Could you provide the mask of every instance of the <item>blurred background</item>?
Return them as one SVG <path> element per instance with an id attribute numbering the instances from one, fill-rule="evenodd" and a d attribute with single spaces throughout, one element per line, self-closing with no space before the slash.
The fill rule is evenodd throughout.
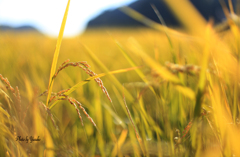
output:
<path id="1" fill-rule="evenodd" d="M 85 2 L 76 0 L 72 0 L 69 12 L 64 35 L 67 37 L 72 37 L 80 34 L 89 28 L 106 27 L 143 27 L 146 25 L 136 21 L 127 15 L 118 10 L 119 7 L 128 6 L 149 18 L 159 23 L 159 19 L 150 5 L 152 3 L 157 7 L 167 26 L 172 26 L 179 27 L 180 23 L 163 1 L 155 0 L 113 0 L 115 1 L 107 0 L 100 1 L 90 0 Z M 35 1 L 27 0 L 0 0 L 0 30 L 4 31 L 9 30 L 14 30 L 18 31 L 27 30 L 38 31 L 48 36 L 57 37 L 67 1 L 61 0 L 62 1 L 53 0 L 49 1 L 45 0 L 33 0 Z M 217 24 L 226 20 L 223 10 L 220 4 L 221 1 L 228 5 L 227 0 L 204 0 L 200 1 L 196 0 L 190 0 L 194 6 L 206 20 L 213 19 L 216 25 Z M 236 6 L 236 0 L 232 0 L 233 6 Z"/>
<path id="2" fill-rule="evenodd" d="M 41 1 L 35 0 L 34 1 L 28 0 L 20 0 L 22 1 L 14 0 L 0 0 L 0 25 L 4 25 L 5 27 L 9 26 L 14 28 L 27 29 L 36 29 L 41 32 L 47 35 L 57 37 L 66 6 L 67 2 L 66 0 L 53 0 L 49 1 L 45 0 Z M 117 0 L 113 1 L 109 0 L 99 1 L 92 0 L 83 2 L 85 1 L 72 0 L 71 3 L 69 12 L 68 17 L 68 21 L 65 30 L 65 36 L 75 36 L 82 32 L 86 27 L 89 20 L 97 16 L 103 12 L 107 9 L 115 9 L 120 6 L 130 4 L 133 0 Z"/>

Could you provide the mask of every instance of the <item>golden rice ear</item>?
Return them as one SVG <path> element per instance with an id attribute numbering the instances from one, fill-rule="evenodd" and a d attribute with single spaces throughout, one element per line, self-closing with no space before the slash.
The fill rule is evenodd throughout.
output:
<path id="1" fill-rule="evenodd" d="M 56 130 L 59 131 L 59 129 L 53 117 L 53 115 L 50 110 L 43 102 L 39 102 L 39 104 L 43 106 L 45 110 L 50 117 L 53 124 Z"/>
<path id="2" fill-rule="evenodd" d="M 91 77 L 83 81 L 81 81 L 69 89 L 65 92 L 63 94 L 64 96 L 68 96 L 69 95 L 78 88 L 83 85 L 88 83 L 89 81 L 94 80 L 97 78 L 99 78 L 105 76 L 109 74 L 114 74 L 126 72 L 139 68 L 140 67 L 132 67 L 134 68 L 129 68 L 117 70 L 106 73 L 102 73 Z M 60 100 L 61 102 L 61 97 L 59 97 L 60 99 L 55 101 L 49 108 L 50 109 L 52 109 Z"/>
<path id="3" fill-rule="evenodd" d="M 93 72 L 93 71 L 89 69 L 90 67 L 89 63 L 88 65 L 86 61 L 79 62 L 75 62 L 67 63 L 71 60 L 68 60 L 66 61 L 60 66 L 55 74 L 54 74 L 53 78 L 55 78 L 58 74 L 61 71 L 66 68 L 70 66 L 77 67 L 78 67 L 85 71 L 89 76 L 94 77 L 92 76 L 97 76 L 97 74 Z M 109 94 L 107 90 L 104 86 L 102 80 L 99 78 L 95 78 L 94 80 L 96 81 L 102 90 L 105 95 L 106 95 L 110 102 L 112 102 L 112 101 Z M 50 102 L 52 99 L 53 98 L 50 98 Z"/>
<path id="4" fill-rule="evenodd" d="M 10 90 L 14 95 L 15 93 L 15 89 L 10 85 L 10 83 L 7 78 L 4 78 L 0 73 L 0 79 L 6 84 L 6 88 Z M 16 96 L 17 95 L 15 95 L 15 96 Z"/>
<path id="5" fill-rule="evenodd" d="M 85 109 L 80 102 L 79 103 L 76 99 L 69 97 L 65 96 L 65 98 L 59 98 L 59 100 L 65 100 L 69 102 L 70 104 L 74 106 L 78 114 L 79 118 L 81 122 L 81 124 L 84 128 L 84 125 L 82 117 L 78 108 L 76 105 L 77 103 L 79 106 L 79 107 L 84 113 L 87 117 L 97 130 L 101 135 L 99 128 L 98 130 L 98 128 L 96 124 L 86 111 Z"/>
<path id="6" fill-rule="evenodd" d="M 85 109 L 80 102 L 79 102 L 75 99 L 71 98 L 71 100 L 79 105 L 79 107 L 84 113 L 90 121 L 95 127 L 100 134 L 100 131 L 97 126 L 93 120 L 86 111 Z"/>
<path id="7" fill-rule="evenodd" d="M 21 112 L 22 108 L 21 103 L 21 98 L 20 93 L 18 88 L 17 86 L 15 90 L 11 85 L 10 84 L 10 83 L 7 78 L 4 78 L 0 73 L 0 80 L 4 81 L 2 82 L 5 83 L 7 89 L 9 89 L 12 93 L 15 99 L 15 101 L 16 105 L 14 106 L 16 110 L 18 113 L 19 119 L 23 120 L 22 119 L 22 115 Z M 5 97 L 9 107 L 12 108 L 11 104 L 9 103 L 12 102 L 13 102 L 11 98 L 1 89 L 0 90 L 0 91 Z"/>
<path id="8" fill-rule="evenodd" d="M 83 119 L 82 118 L 79 110 L 74 102 L 72 98 L 67 98 L 65 99 L 71 103 L 69 104 L 72 104 L 75 108 L 77 112 L 82 125 L 84 127 Z M 95 123 L 94 122 L 94 124 L 95 124 Z"/>

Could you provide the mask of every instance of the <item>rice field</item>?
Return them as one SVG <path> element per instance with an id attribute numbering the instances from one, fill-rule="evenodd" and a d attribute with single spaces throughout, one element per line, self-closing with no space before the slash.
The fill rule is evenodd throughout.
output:
<path id="1" fill-rule="evenodd" d="M 172 29 L 147 20 L 136 12 L 128 8 L 122 8 L 122 11 L 137 20 L 147 23 L 150 28 L 140 28 L 132 29 L 114 28 L 90 29 L 80 35 L 73 38 L 61 38 L 64 28 L 65 15 L 58 39 L 52 38 L 35 33 L 0 32 L 0 152 L 0 156 L 100 156 L 122 156 L 126 157 L 137 156 L 161 157 L 176 156 L 240 156 L 239 143 L 240 139 L 239 100 L 240 96 L 239 87 L 239 58 L 240 48 L 239 27 L 236 19 L 228 18 L 230 29 L 222 31 L 217 30 L 211 21 L 207 22 L 187 3 L 179 8 L 177 4 L 167 1 L 175 13 L 182 12 L 177 16 L 187 29 Z"/>

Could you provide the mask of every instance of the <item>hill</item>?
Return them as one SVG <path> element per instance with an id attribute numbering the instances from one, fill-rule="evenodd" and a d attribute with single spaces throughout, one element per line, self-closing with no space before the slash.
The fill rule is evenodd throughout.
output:
<path id="1" fill-rule="evenodd" d="M 107 10 L 105 11 L 101 14 L 88 22 L 87 26 L 87 30 L 89 28 L 104 27 L 145 27 L 145 25 L 133 19 L 119 10 L 120 9 L 116 9 L 112 10 Z M 165 1 L 157 0 L 140 0 L 132 3 L 127 6 L 131 8 L 144 15 L 150 19 L 154 21 L 159 23 L 159 20 L 157 16 L 152 8 L 150 4 L 154 4 L 160 13 L 164 20 L 168 27 L 169 26 L 181 26 L 177 19 L 176 19 L 171 11 L 164 2 Z M 190 0 L 195 7 L 207 21 L 209 18 L 213 18 L 216 25 L 217 24 L 221 22 L 225 19 L 225 17 L 222 8 L 219 2 L 219 0 Z M 236 6 L 236 0 L 231 0 L 233 1 L 233 5 Z M 225 3 L 228 4 L 228 0 L 225 0 Z"/>

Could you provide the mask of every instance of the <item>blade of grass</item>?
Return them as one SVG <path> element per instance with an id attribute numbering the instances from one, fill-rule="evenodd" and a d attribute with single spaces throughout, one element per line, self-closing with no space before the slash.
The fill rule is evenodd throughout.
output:
<path id="1" fill-rule="evenodd" d="M 46 127 L 44 127 L 44 131 L 45 137 L 44 136 L 45 140 L 45 147 L 46 147 L 45 151 L 45 155 L 49 157 L 54 157 L 55 156 L 55 152 L 53 151 L 54 149 L 54 145 L 53 140 L 50 133 Z"/>
<path id="2" fill-rule="evenodd" d="M 87 51 L 87 53 L 91 59 L 95 62 L 96 65 L 102 69 L 105 73 L 109 73 L 109 70 L 108 69 L 98 58 L 87 46 L 83 45 L 84 47 Z M 130 101 L 132 101 L 130 102 L 134 101 L 134 99 L 130 93 L 126 90 L 125 89 L 124 87 L 123 89 L 121 83 L 117 80 L 115 76 L 111 75 L 109 75 L 109 79 L 116 85 L 118 89 L 120 89 L 124 90 L 126 98 Z"/>
<path id="3" fill-rule="evenodd" d="M 121 134 L 118 140 L 118 142 L 114 147 L 113 152 L 112 150 L 111 156 L 113 157 L 117 156 L 118 151 L 122 150 L 121 149 L 121 147 L 125 141 L 127 137 L 128 131 L 127 129 L 124 129 Z"/>
<path id="4" fill-rule="evenodd" d="M 162 25 L 166 27 L 164 27 L 164 32 L 166 35 L 169 42 L 169 43 L 171 50 L 170 51 L 172 55 L 173 62 L 176 63 L 177 62 L 176 59 L 176 54 L 174 52 L 173 48 L 173 44 L 170 37 L 168 33 L 168 28 L 164 20 L 154 4 L 151 4 L 151 6 L 158 17 L 158 18 L 162 24 Z"/>
<path id="5" fill-rule="evenodd" d="M 49 80 L 48 90 L 48 94 L 46 104 L 46 106 L 48 106 L 48 102 L 51 96 L 52 89 L 54 81 L 53 79 L 52 79 L 54 75 L 56 70 L 57 62 L 59 54 L 61 44 L 63 36 L 65 26 L 67 18 L 70 2 L 70 0 L 68 0 L 68 2 L 65 12 L 62 22 L 58 37 L 55 51 L 52 63 L 50 75 Z"/>
<path id="6" fill-rule="evenodd" d="M 189 1 L 174 1 L 164 0 L 164 1 L 166 4 L 172 11 L 175 15 L 185 27 L 190 32 L 194 35 L 200 36 L 204 35 L 201 33 L 204 32 L 206 24 L 207 24 L 205 20 L 198 11 L 194 8 L 193 4 Z M 193 24 L 194 22 L 194 26 Z"/>
<path id="7" fill-rule="evenodd" d="M 163 26 L 141 14 L 138 12 L 134 10 L 129 7 L 127 7 L 125 6 L 118 9 L 121 11 L 132 18 L 150 27 L 160 31 L 163 32 L 165 31 L 165 26 Z M 181 33 L 172 29 L 168 28 L 168 34 L 171 35 L 176 36 L 174 37 L 179 37 L 183 39 L 185 38 L 186 39 L 198 39 L 195 37 L 193 37 L 183 33 Z"/>
<path id="8" fill-rule="evenodd" d="M 208 62 L 210 54 L 210 43 L 211 31 L 211 27 L 209 24 L 205 32 L 205 40 L 206 40 L 203 52 L 203 55 L 201 65 L 201 69 L 199 81 L 197 94 L 196 96 L 196 100 L 194 112 L 194 118 L 196 118 L 200 117 L 201 113 L 201 106 L 204 93 L 205 86 L 206 82 L 206 71 L 208 66 Z"/>
<path id="9" fill-rule="evenodd" d="M 135 39 L 131 38 L 130 41 L 130 48 L 135 54 L 140 55 L 145 62 L 159 74 L 162 78 L 175 83 L 178 84 L 180 84 L 181 83 L 179 79 L 173 74 L 166 69 L 155 61 L 144 52 L 139 44 Z"/>
<path id="10" fill-rule="evenodd" d="M 10 118 L 10 116 L 7 111 L 5 111 L 0 105 L 0 112 L 1 112 L 9 118 Z"/>
<path id="11" fill-rule="evenodd" d="M 133 39 L 130 41 L 131 43 L 130 49 L 137 55 L 140 55 L 142 58 L 146 63 L 149 66 L 156 71 L 158 75 L 162 77 L 162 78 L 171 82 L 177 87 L 176 89 L 181 93 L 191 99 L 195 99 L 194 93 L 190 88 L 183 86 L 182 87 L 183 83 L 180 80 L 180 79 L 170 72 L 164 67 L 162 66 L 154 60 L 149 56 L 148 55 L 148 54 L 143 51 L 141 47 L 136 40 Z M 181 88 L 180 86 L 181 84 Z"/>
<path id="12" fill-rule="evenodd" d="M 135 125 L 130 112 L 127 106 L 127 105 L 124 94 L 123 92 L 123 99 L 128 115 L 128 116 L 133 127 L 135 132 L 136 137 L 138 141 L 143 154 L 144 154 L 144 157 L 146 155 L 146 151 L 144 147 L 144 145 L 142 139 L 139 134 L 137 129 L 136 125 Z"/>
<path id="13" fill-rule="evenodd" d="M 143 125 L 142 125 L 144 129 L 147 134 L 147 138 L 150 139 L 154 138 L 153 137 L 152 132 L 149 125 L 151 125 L 152 126 L 150 122 L 149 123 L 148 125 L 148 122 L 146 121 L 150 121 L 153 119 L 149 118 L 151 116 L 147 116 L 146 117 L 147 113 L 145 109 L 146 104 L 144 104 L 143 99 L 141 96 L 139 99 L 139 105 L 140 111 L 144 114 L 140 114 L 141 116 L 142 121 Z M 137 91 L 137 95 L 141 94 L 139 93 L 141 92 Z"/>
<path id="14" fill-rule="evenodd" d="M 228 0 L 230 11 L 231 14 L 234 14 L 234 10 L 233 7 L 232 0 Z"/>
<path id="15" fill-rule="evenodd" d="M 124 56 L 130 64 L 132 67 L 136 67 L 137 65 L 135 63 L 126 52 L 120 44 L 116 41 L 115 42 L 120 50 L 120 51 Z M 146 78 L 145 76 L 139 69 L 135 69 L 135 70 L 137 73 L 146 84 L 149 84 L 149 82 Z M 152 92 L 153 92 L 155 96 L 157 96 L 152 86 L 148 86 Z"/>
<path id="16" fill-rule="evenodd" d="M 125 123 L 124 124 L 122 119 L 121 121 L 121 119 L 110 107 L 106 104 L 104 103 L 102 104 L 103 106 L 111 115 L 118 123 L 118 124 L 122 126 L 123 129 L 127 129 L 125 128 L 127 127 Z"/>
<path id="17" fill-rule="evenodd" d="M 234 91 L 234 98 L 233 107 L 233 111 L 232 115 L 234 123 L 236 123 L 237 115 L 237 110 L 239 105 L 238 96 L 239 92 L 238 87 L 239 73 L 239 69 L 240 53 L 240 49 L 239 42 L 240 44 L 239 31 L 239 17 L 235 16 L 231 0 L 228 0 L 229 7 L 230 9 L 230 14 L 227 7 L 224 1 L 220 1 L 225 15 L 227 18 L 228 23 L 233 34 L 236 42 L 235 43 L 235 49 L 238 63 L 237 70 L 236 74 L 235 74 L 237 79 L 235 80 Z"/>
<path id="18" fill-rule="evenodd" d="M 184 95 L 191 99 L 195 99 L 194 92 L 189 88 L 185 86 L 183 86 L 183 84 L 180 80 L 180 79 L 170 72 L 164 67 L 151 58 L 148 54 L 143 51 L 141 47 L 135 39 L 131 39 L 131 43 L 130 48 L 136 55 L 140 55 L 144 61 L 145 61 L 147 65 L 156 71 L 158 75 L 162 77 L 162 78 L 171 82 L 175 85 L 177 90 Z M 181 88 L 180 86 L 181 84 Z"/>
<path id="19" fill-rule="evenodd" d="M 84 81 L 85 82 L 87 83 L 89 81 L 93 80 L 93 79 L 102 77 L 109 74 L 115 74 L 120 73 L 127 72 L 131 70 L 133 70 L 137 68 L 140 68 L 138 67 L 134 67 L 132 68 L 122 69 L 106 73 L 104 73 L 97 75 L 93 77 L 91 77 L 89 78 Z M 80 82 L 74 86 L 69 90 L 65 93 L 63 94 L 68 95 L 70 94 L 79 87 L 83 85 L 82 82 L 82 81 Z"/>

